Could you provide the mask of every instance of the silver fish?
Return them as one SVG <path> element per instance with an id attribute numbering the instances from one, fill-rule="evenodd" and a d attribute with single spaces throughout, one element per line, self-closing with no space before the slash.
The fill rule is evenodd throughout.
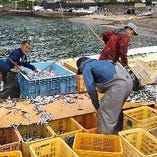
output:
<path id="1" fill-rule="evenodd" d="M 40 113 L 40 116 L 38 121 L 37 124 L 41 124 L 41 125 L 45 124 L 49 123 L 47 122 L 54 119 L 54 117 L 50 112 L 44 111 Z"/>

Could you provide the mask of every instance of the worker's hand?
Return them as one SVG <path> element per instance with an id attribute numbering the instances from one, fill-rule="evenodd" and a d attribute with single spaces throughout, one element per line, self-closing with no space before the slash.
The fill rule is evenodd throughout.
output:
<path id="1" fill-rule="evenodd" d="M 17 65 L 13 67 L 13 70 L 17 72 L 20 70 L 20 66 Z"/>
<path id="2" fill-rule="evenodd" d="M 25 75 L 27 75 L 27 72 L 24 70 L 20 71 Z"/>

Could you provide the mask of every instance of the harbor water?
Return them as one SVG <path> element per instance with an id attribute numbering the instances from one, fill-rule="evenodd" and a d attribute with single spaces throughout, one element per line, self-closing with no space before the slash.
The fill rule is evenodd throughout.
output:
<path id="1" fill-rule="evenodd" d="M 0 17 L 0 49 L 4 51 L 8 54 L 12 49 L 19 47 L 20 42 L 26 39 L 31 41 L 31 49 L 29 57 L 28 57 L 31 62 L 53 60 L 63 53 L 69 51 L 73 51 L 69 55 L 64 57 L 77 57 L 83 55 L 87 55 L 100 54 L 103 47 L 102 43 L 98 40 L 84 23 L 79 22 L 74 22 L 67 19 L 50 19 L 38 17 L 20 16 L 16 16 L 4 15 Z M 129 46 L 129 48 L 136 48 L 146 46 L 155 46 L 157 42 L 157 32 L 143 28 L 139 28 L 139 35 L 131 39 Z M 90 25 L 97 34 L 101 37 L 102 32 L 106 30 L 115 28 L 120 26 L 118 25 L 110 25 L 94 24 Z"/>

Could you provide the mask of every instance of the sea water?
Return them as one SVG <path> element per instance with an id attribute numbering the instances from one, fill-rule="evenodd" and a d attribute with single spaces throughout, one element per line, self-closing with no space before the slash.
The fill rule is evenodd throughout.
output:
<path id="1" fill-rule="evenodd" d="M 37 17 L 21 16 L 12 16 L 4 15 L 0 17 L 0 49 L 4 51 L 7 54 L 15 48 L 18 48 L 21 41 L 26 40 L 24 39 L 30 40 L 31 44 L 31 50 L 28 58 L 31 62 L 51 60 L 54 60 L 60 57 L 60 58 L 79 57 L 77 56 L 87 55 L 100 54 L 103 47 L 102 43 L 98 40 L 84 23 L 76 22 L 72 22 L 68 20 L 64 19 L 49 19 Z M 153 46 L 157 44 L 157 32 L 143 28 L 140 28 L 139 35 L 134 37 L 130 40 L 129 48 L 136 48 L 146 46 Z M 91 26 L 96 33 L 101 37 L 101 34 L 106 30 L 112 29 L 120 26 L 103 25 L 97 24 L 93 25 L 93 23 Z M 61 55 L 65 53 L 71 51 L 66 55 Z M 1 53 L 0 56 L 4 56 Z"/>

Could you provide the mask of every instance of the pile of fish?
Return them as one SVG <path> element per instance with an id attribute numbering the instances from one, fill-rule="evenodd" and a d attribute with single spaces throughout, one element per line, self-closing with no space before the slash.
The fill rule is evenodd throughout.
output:
<path id="1" fill-rule="evenodd" d="M 58 74 L 56 71 L 50 70 L 46 71 L 48 70 L 44 70 L 44 71 L 33 72 L 29 73 L 29 77 L 32 79 L 40 79 L 43 78 L 41 79 L 51 78 L 59 75 Z"/>
<path id="2" fill-rule="evenodd" d="M 58 95 L 46 96 L 38 96 L 34 98 L 33 97 L 28 99 L 27 101 L 30 103 L 34 104 L 33 110 L 37 112 L 37 114 L 41 114 L 39 115 L 39 119 L 37 123 L 38 124 L 42 124 L 40 125 L 46 124 L 51 120 L 55 119 L 54 118 L 53 114 L 47 111 L 43 111 L 42 109 L 43 105 L 45 105 L 61 99 L 64 101 L 63 104 L 63 105 L 67 105 L 73 103 L 77 103 L 78 101 L 78 99 L 83 99 L 83 95 L 77 94 L 56 94 Z"/>
<path id="3" fill-rule="evenodd" d="M 157 86 L 153 85 L 155 86 L 151 85 L 146 85 L 144 86 L 140 89 L 137 91 L 132 92 L 130 96 L 128 97 L 127 101 L 133 102 L 137 102 L 150 101 L 157 101 Z"/>
<path id="4" fill-rule="evenodd" d="M 34 104 L 33 110 L 38 112 L 41 111 L 42 107 L 42 105 L 45 105 L 49 103 L 54 101 L 54 100 L 53 96 L 38 96 L 36 97 L 32 97 L 28 98 L 27 102 L 28 101 L 30 103 Z"/>
<path id="5" fill-rule="evenodd" d="M 50 112 L 46 111 L 42 111 L 40 114 L 39 120 L 38 120 L 37 124 L 41 124 L 41 125 L 45 124 L 49 124 L 47 123 L 55 118 L 54 117 Z"/>
<path id="6" fill-rule="evenodd" d="M 65 134 L 67 132 L 63 130 L 57 130 L 54 132 L 58 135 Z"/>
<path id="7" fill-rule="evenodd" d="M 76 93 L 72 94 L 60 94 L 48 96 L 40 96 L 27 98 L 29 99 L 27 101 L 30 103 L 34 104 L 34 110 L 37 111 L 41 111 L 42 105 L 44 105 L 57 101 L 62 99 L 64 101 L 63 104 L 64 105 L 73 103 L 77 103 L 78 101 L 78 99 L 83 99 L 83 94 L 79 94 Z"/>
<path id="8" fill-rule="evenodd" d="M 24 142 L 28 142 L 40 140 L 41 139 L 45 137 L 39 136 L 25 136 L 23 139 Z"/>
<path id="9" fill-rule="evenodd" d="M 3 104 L 0 106 L 7 109 L 14 108 L 12 107 L 16 106 L 16 101 L 11 99 L 10 96 L 9 98 L 5 100 Z"/>

